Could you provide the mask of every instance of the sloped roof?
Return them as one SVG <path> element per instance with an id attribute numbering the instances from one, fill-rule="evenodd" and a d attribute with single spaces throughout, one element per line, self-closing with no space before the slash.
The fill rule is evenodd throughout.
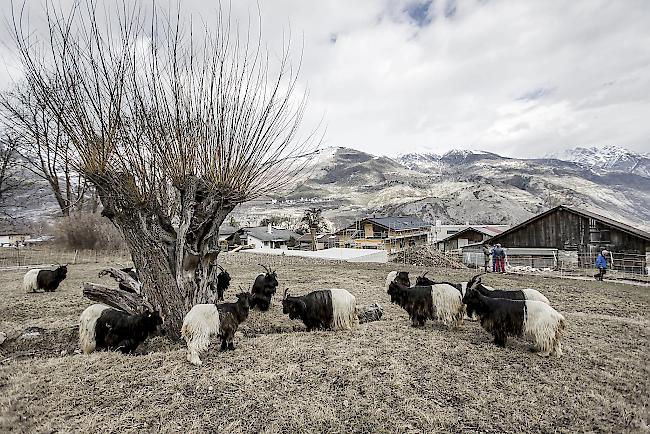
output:
<path id="1" fill-rule="evenodd" d="M 603 216 L 592 211 L 581 209 L 565 205 L 560 205 L 556 207 L 535 216 L 499 234 L 493 237 L 490 241 L 493 242 L 509 234 L 519 230 L 527 226 L 533 222 L 545 217 L 548 215 L 558 211 L 563 210 L 577 214 L 587 218 L 591 218 L 599 221 L 619 230 L 644 239 L 650 242 L 650 233 L 641 230 L 624 223 L 619 222 L 608 217 Z"/>
<path id="2" fill-rule="evenodd" d="M 232 235 L 233 234 L 238 231 L 238 228 L 226 224 L 222 224 L 219 229 L 219 235 L 226 236 Z"/>
<path id="3" fill-rule="evenodd" d="M 397 231 L 430 228 L 431 224 L 423 221 L 418 216 L 386 216 L 384 217 L 366 217 L 360 220 L 360 222 L 365 222 L 367 221 L 387 229 L 391 229 Z M 354 229 L 357 223 L 353 223 L 344 229 Z"/>
<path id="4" fill-rule="evenodd" d="M 502 231 L 497 228 L 489 227 L 480 227 L 470 226 L 458 232 L 451 234 L 445 238 L 436 242 L 445 242 L 449 240 L 457 238 L 464 234 L 468 232 L 473 231 L 481 233 L 490 237 L 494 237 L 496 235 L 501 233 Z"/>
<path id="5" fill-rule="evenodd" d="M 284 229 L 280 229 L 272 228 L 271 233 L 268 232 L 268 226 L 264 226 L 262 227 L 257 227 L 243 228 L 244 232 L 248 233 L 252 236 L 260 240 L 265 241 L 287 241 L 291 238 L 298 239 L 300 235 L 290 230 Z"/>

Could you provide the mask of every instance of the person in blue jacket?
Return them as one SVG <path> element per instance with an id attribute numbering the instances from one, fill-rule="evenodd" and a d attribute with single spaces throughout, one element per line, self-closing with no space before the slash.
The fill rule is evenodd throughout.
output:
<path id="1" fill-rule="evenodd" d="M 608 253 L 607 249 L 602 251 L 602 252 L 598 254 L 595 265 L 598 270 L 599 270 L 598 274 L 594 275 L 594 276 L 597 280 L 602 281 L 607 269 L 607 263 L 606 256 Z"/>

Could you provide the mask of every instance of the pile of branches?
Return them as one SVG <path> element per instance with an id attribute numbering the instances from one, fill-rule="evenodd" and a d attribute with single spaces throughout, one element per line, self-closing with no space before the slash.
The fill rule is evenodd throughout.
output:
<path id="1" fill-rule="evenodd" d="M 428 246 L 414 246 L 405 249 L 396 254 L 391 260 L 392 262 L 425 267 L 434 267 L 460 269 L 468 268 L 464 264 L 451 257 L 446 255 L 438 250 Z"/>

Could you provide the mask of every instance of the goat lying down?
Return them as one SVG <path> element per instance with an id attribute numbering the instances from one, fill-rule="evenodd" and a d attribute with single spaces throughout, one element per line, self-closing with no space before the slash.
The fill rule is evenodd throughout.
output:
<path id="1" fill-rule="evenodd" d="M 450 327 L 457 327 L 462 324 L 465 311 L 460 291 L 455 287 L 447 283 L 409 287 L 405 284 L 408 278 L 407 273 L 392 271 L 388 276 L 386 281 L 388 286 L 387 292 L 391 298 L 391 302 L 397 304 L 408 312 L 413 326 L 423 326 L 427 320 L 437 320 Z"/>
<path id="2" fill-rule="evenodd" d="M 529 336 L 534 342 L 533 350 L 541 356 L 547 356 L 551 354 L 558 356 L 562 355 L 561 342 L 565 325 L 565 320 L 563 316 L 546 303 L 535 300 L 516 300 L 500 298 L 493 298 L 485 296 L 475 288 L 481 283 L 479 277 L 473 285 L 469 286 L 463 300 L 467 307 L 468 314 L 476 314 L 480 319 L 482 327 L 494 336 L 494 343 L 499 346 L 505 347 L 508 336 Z"/>
<path id="3" fill-rule="evenodd" d="M 356 298 L 345 289 L 331 289 L 314 291 L 302 296 L 295 297 L 287 295 L 288 291 L 286 288 L 282 302 L 283 308 L 283 313 L 289 315 L 290 319 L 301 319 L 309 332 L 315 329 L 344 330 L 348 330 L 358 323 L 356 307 Z"/>
<path id="4" fill-rule="evenodd" d="M 84 310 L 80 317 L 79 336 L 79 342 L 80 348 L 85 355 L 98 349 L 103 350 L 118 350 L 125 354 L 131 354 L 149 336 L 158 330 L 159 326 L 163 324 L 163 320 L 157 311 L 146 311 L 140 314 L 130 314 L 103 304 L 94 304 Z"/>

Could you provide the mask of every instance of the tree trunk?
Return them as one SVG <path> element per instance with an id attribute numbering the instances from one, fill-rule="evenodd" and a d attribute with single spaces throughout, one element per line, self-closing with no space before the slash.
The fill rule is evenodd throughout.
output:
<path id="1" fill-rule="evenodd" d="M 317 250 L 316 241 L 316 232 L 317 228 L 313 227 L 310 227 L 311 236 L 312 244 L 312 251 L 316 251 Z"/>
<path id="2" fill-rule="evenodd" d="M 102 214 L 107 217 L 122 231 L 142 284 L 142 295 L 165 319 L 164 328 L 169 337 L 179 339 L 184 316 L 195 304 L 216 302 L 216 290 L 218 243 L 218 229 L 227 216 L 234 207 L 209 194 L 197 178 L 189 178 L 180 190 L 180 222 L 178 226 L 172 225 L 171 220 L 154 201 L 146 203 L 136 202 L 127 190 L 133 182 L 130 175 L 122 174 L 120 179 L 108 179 L 104 177 L 93 180 L 104 207 Z"/>

